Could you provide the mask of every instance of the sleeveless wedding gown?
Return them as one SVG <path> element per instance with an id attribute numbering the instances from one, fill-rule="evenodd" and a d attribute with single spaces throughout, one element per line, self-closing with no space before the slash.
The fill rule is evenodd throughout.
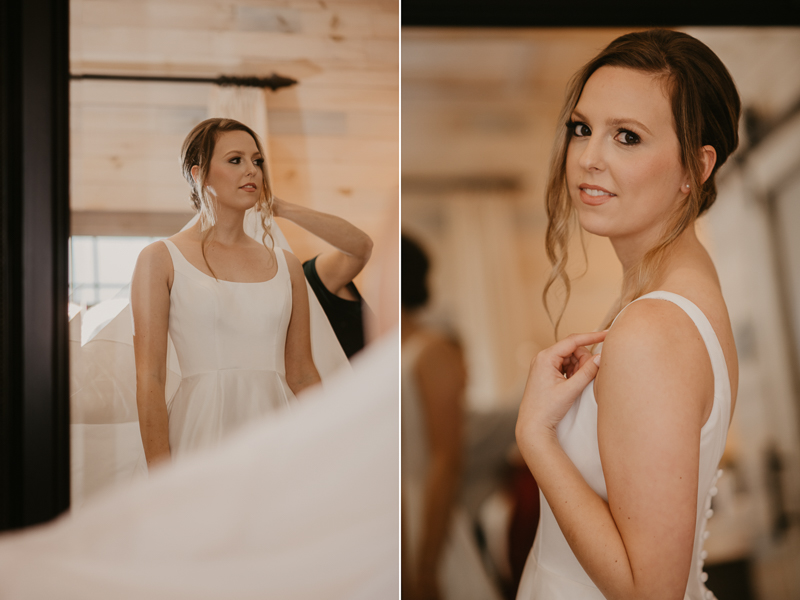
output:
<path id="1" fill-rule="evenodd" d="M 170 417 L 170 445 L 179 455 L 189 448 L 211 444 L 242 421 L 290 403 L 293 394 L 285 384 L 284 358 L 285 334 L 267 327 L 286 327 L 280 323 L 291 313 L 291 290 L 283 250 L 292 250 L 279 228 L 274 222 L 270 227 L 280 268 L 274 279 L 260 283 L 217 282 L 191 265 L 174 246 L 170 250 L 175 272 L 171 305 L 165 397 Z M 76 509 L 102 490 L 148 475 L 140 434 L 137 407 L 132 322 L 129 300 L 123 296 L 70 316 L 71 508 Z M 323 384 L 341 370 L 350 370 L 349 363 L 313 291 L 308 285 L 312 355 Z M 248 235 L 261 243 L 263 229 L 258 214 L 251 210 L 245 216 L 244 229 Z M 287 286 L 288 304 L 279 309 L 287 313 L 279 317 L 273 297 L 279 286 Z M 198 402 L 187 403 L 188 395 L 198 393 Z M 259 347 L 256 338 L 274 345 Z M 183 229 L 193 226 L 197 215 Z M 215 286 L 217 297 L 208 291 Z M 176 348 L 182 348 L 180 361 Z"/>
<path id="2" fill-rule="evenodd" d="M 174 278 L 170 296 L 169 334 L 175 346 L 182 379 L 169 407 L 169 439 L 171 452 L 175 457 L 188 450 L 216 445 L 222 439 L 245 423 L 269 412 L 288 406 L 295 396 L 286 383 L 284 358 L 287 332 L 292 310 L 292 293 L 291 280 L 283 250 L 276 247 L 277 272 L 269 281 L 246 283 L 217 280 L 199 270 L 187 260 L 173 242 L 164 239 L 173 261 Z"/>
<path id="3" fill-rule="evenodd" d="M 658 291 L 643 295 L 639 299 L 661 299 L 676 304 L 692 319 L 703 339 L 710 357 L 714 379 L 714 398 L 711 412 L 701 431 L 696 523 L 691 568 L 683 600 L 709 600 L 714 598 L 713 593 L 704 586 L 707 576 L 703 571 L 705 555 L 703 544 L 708 535 L 706 525 L 713 512 L 711 508 L 712 497 L 717 493 L 716 483 L 722 472 L 718 467 L 725 446 L 731 411 L 731 392 L 727 366 L 721 346 L 711 324 L 699 308 L 684 297 L 668 292 Z M 526 563 L 516 600 L 603 600 L 603 596 L 586 573 L 571 550 L 546 500 L 540 490 L 540 520 L 534 544 Z M 608 498 L 599 451 L 597 429 L 597 405 L 594 393 L 594 382 L 590 382 L 557 427 L 559 443 L 592 489 L 607 502 Z"/>

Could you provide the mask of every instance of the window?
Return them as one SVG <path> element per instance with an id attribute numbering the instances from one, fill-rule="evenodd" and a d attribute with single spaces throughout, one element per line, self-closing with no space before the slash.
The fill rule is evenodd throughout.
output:
<path id="1" fill-rule="evenodd" d="M 163 238 L 157 237 L 103 236 L 71 236 L 70 241 L 69 263 L 70 303 L 88 307 L 122 294 L 126 296 L 130 293 L 128 288 L 139 253 L 146 245 Z"/>

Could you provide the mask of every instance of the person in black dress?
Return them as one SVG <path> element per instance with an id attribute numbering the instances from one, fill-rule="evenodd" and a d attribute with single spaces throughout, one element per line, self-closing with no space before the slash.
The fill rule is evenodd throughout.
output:
<path id="1" fill-rule="evenodd" d="M 352 280 L 367 264 L 372 252 L 373 242 L 367 234 L 342 218 L 298 205 L 276 197 L 273 206 L 274 215 L 288 220 L 330 244 L 332 248 L 303 263 L 306 278 L 320 303 L 346 355 L 350 358 L 364 347 L 364 312 L 370 310 Z"/>

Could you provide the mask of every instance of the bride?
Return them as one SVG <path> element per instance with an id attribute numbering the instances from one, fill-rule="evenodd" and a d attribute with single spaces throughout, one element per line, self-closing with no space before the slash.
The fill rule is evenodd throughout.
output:
<path id="1" fill-rule="evenodd" d="M 557 138 L 546 198 L 549 219 L 547 250 L 554 267 L 548 287 L 559 278 L 570 288 L 565 271 L 570 225 L 575 217 L 583 229 L 609 238 L 624 270 L 620 302 L 611 309 L 607 331 L 569 336 L 541 353 L 532 361 L 517 423 L 517 443 L 542 493 L 540 526 L 518 590 L 518 599 L 712 599 L 703 570 L 705 530 L 737 389 L 738 364 L 730 322 L 713 263 L 695 234 L 695 222 L 716 200 L 714 174 L 736 148 L 740 102 L 733 80 L 717 56 L 701 42 L 681 32 L 654 30 L 621 36 L 574 76 L 561 117 L 564 132 Z M 593 355 L 585 346 L 604 342 L 602 354 Z"/>
<path id="2" fill-rule="evenodd" d="M 232 431 L 265 413 L 288 405 L 300 391 L 320 381 L 311 353 L 308 298 L 302 265 L 293 254 L 266 242 L 272 213 L 272 194 L 261 145 L 252 129 L 235 120 L 214 118 L 199 123 L 186 138 L 182 150 L 183 172 L 192 189 L 191 198 L 200 216 L 196 224 L 166 240 L 153 243 L 142 251 L 135 267 L 131 288 L 136 374 L 136 396 L 142 440 L 148 466 L 187 450 L 213 445 Z M 168 410 L 165 395 L 167 371 L 168 334 L 175 346 L 182 379 Z M 245 212 L 255 206 L 265 231 L 258 242 L 244 231 Z"/>

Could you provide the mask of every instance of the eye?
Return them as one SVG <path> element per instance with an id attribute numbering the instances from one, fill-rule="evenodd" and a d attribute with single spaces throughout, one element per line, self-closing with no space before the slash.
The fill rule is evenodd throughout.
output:
<path id="1" fill-rule="evenodd" d="M 624 145 L 634 145 L 639 144 L 641 140 L 639 136 L 635 133 L 629 130 L 621 129 L 615 138 L 618 141 Z"/>
<path id="2" fill-rule="evenodd" d="M 571 121 L 566 124 L 571 133 L 575 137 L 585 137 L 591 135 L 591 130 L 585 123 L 579 122 L 575 122 Z"/>
<path id="3" fill-rule="evenodd" d="M 234 157 L 230 159 L 229 162 L 233 164 L 240 164 L 241 160 L 241 157 Z"/>
<path id="4" fill-rule="evenodd" d="M 264 159 L 262 158 L 257 158 L 259 159 L 254 159 L 254 161 L 253 161 L 255 165 L 260 167 L 261 166 L 264 164 Z"/>

